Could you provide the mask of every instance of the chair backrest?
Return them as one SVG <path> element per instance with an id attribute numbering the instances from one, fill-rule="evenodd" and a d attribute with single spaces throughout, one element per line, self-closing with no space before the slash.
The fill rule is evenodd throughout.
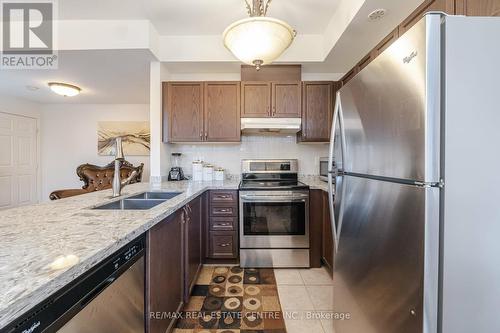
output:
<path id="1" fill-rule="evenodd" d="M 90 164 L 84 164 L 79 166 L 76 172 L 80 179 L 80 180 L 84 182 L 83 189 L 86 189 L 90 192 L 111 188 L 114 174 L 114 161 L 103 167 Z M 135 167 L 130 163 L 123 160 L 120 169 L 120 177 L 122 180 L 128 178 L 133 171 L 137 170 L 137 176 L 129 183 L 134 183 L 141 182 L 143 168 L 144 164 L 142 162 L 139 166 Z"/>

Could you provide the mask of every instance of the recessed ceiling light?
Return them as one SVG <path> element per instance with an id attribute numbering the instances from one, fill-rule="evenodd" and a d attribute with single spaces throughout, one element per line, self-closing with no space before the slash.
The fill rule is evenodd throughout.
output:
<path id="1" fill-rule="evenodd" d="M 39 90 L 39 87 L 30 85 L 28 85 L 27 84 L 26 89 L 30 91 L 35 91 Z"/>
<path id="2" fill-rule="evenodd" d="M 51 90 L 57 94 L 67 97 L 70 97 L 78 95 L 81 91 L 81 88 L 77 86 L 69 84 L 56 82 L 49 82 L 48 84 Z"/>
<path id="3" fill-rule="evenodd" d="M 386 13 L 386 9 L 381 8 L 373 11 L 368 15 L 369 20 L 374 21 L 376 21 L 381 19 L 384 17 Z"/>

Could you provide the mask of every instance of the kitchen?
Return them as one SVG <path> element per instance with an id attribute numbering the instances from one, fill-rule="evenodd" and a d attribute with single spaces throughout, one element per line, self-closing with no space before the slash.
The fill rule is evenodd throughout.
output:
<path id="1" fill-rule="evenodd" d="M 250 18 L 245 21 L 245 1 L 225 2 L 230 17 L 216 24 L 207 18 L 225 8 L 193 0 L 183 4 L 175 2 L 140 4 L 128 0 L 119 11 L 109 3 L 97 11 L 70 3 L 58 3 L 58 69 L 0 69 L 1 166 L 0 225 L 1 332 L 319 332 L 497 332 L 500 324 L 493 309 L 498 308 L 497 227 L 498 169 L 500 162 L 493 153 L 498 140 L 495 84 L 500 70 L 495 61 L 499 46 L 492 43 L 500 31 L 499 2 L 488 0 L 381 1 L 314 1 L 315 9 L 303 1 L 246 2 Z M 259 41 L 238 28 L 247 24 L 269 24 L 281 34 L 271 49 L 258 50 Z M 256 43 L 250 50 L 238 38 Z M 192 47 L 193 40 L 206 48 Z"/>

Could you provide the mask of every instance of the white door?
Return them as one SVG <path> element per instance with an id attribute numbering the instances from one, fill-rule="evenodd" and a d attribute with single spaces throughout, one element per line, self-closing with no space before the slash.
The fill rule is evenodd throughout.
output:
<path id="1" fill-rule="evenodd" d="M 31 204 L 37 202 L 37 124 L 36 119 L 21 116 L 17 116 L 0 112 L 0 209 L 10 208 L 15 206 Z"/>

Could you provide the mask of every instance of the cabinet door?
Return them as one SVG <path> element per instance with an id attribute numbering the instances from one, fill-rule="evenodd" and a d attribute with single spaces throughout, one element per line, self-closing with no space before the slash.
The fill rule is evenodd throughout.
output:
<path id="1" fill-rule="evenodd" d="M 460 15 L 477 16 L 500 16 L 500 0 L 456 0 L 456 13 Z"/>
<path id="2" fill-rule="evenodd" d="M 180 210 L 152 228 L 148 233 L 147 240 L 146 288 L 147 306 L 147 313 L 159 312 L 164 313 L 179 311 L 183 304 L 183 273 L 182 268 L 183 264 L 182 237 L 182 218 Z M 147 331 L 151 333 L 164 333 L 173 323 L 173 319 L 164 317 L 152 318 L 146 316 L 147 324 Z"/>
<path id="3" fill-rule="evenodd" d="M 321 267 L 322 249 L 323 221 L 323 190 L 311 190 L 310 193 L 309 222 L 310 247 L 310 268 L 317 268 Z"/>
<path id="4" fill-rule="evenodd" d="M 170 142 L 194 142 L 201 141 L 203 137 L 203 83 L 199 82 L 170 82 L 166 84 L 167 88 L 164 97 L 164 119 L 168 119 L 168 137 Z"/>
<path id="5" fill-rule="evenodd" d="M 271 84 L 268 82 L 247 82 L 241 82 L 241 87 L 242 91 L 241 96 L 241 117 L 271 117 Z"/>
<path id="6" fill-rule="evenodd" d="M 302 123 L 302 130 L 300 134 L 300 141 L 305 142 L 329 142 L 331 124 L 333 112 L 334 90 L 334 82 L 303 82 L 303 89 Z"/>
<path id="7" fill-rule="evenodd" d="M 193 287 L 196 281 L 197 276 L 202 264 L 201 243 L 201 222 L 202 206 L 201 197 L 198 197 L 186 205 L 186 217 L 184 237 L 185 247 L 185 300 L 187 302 Z"/>
<path id="8" fill-rule="evenodd" d="M 334 245 L 331 226 L 329 205 L 328 200 L 328 193 L 323 191 L 323 228 L 322 251 L 322 255 L 323 261 L 326 265 L 332 275 L 333 269 L 333 247 Z"/>
<path id="9" fill-rule="evenodd" d="M 297 118 L 301 117 L 301 82 L 272 82 L 272 117 L 291 118 Z"/>
<path id="10" fill-rule="evenodd" d="M 241 130 L 240 117 L 240 82 L 206 82 L 204 90 L 205 97 L 204 118 L 204 137 L 205 141 L 218 142 L 239 142 Z"/>

